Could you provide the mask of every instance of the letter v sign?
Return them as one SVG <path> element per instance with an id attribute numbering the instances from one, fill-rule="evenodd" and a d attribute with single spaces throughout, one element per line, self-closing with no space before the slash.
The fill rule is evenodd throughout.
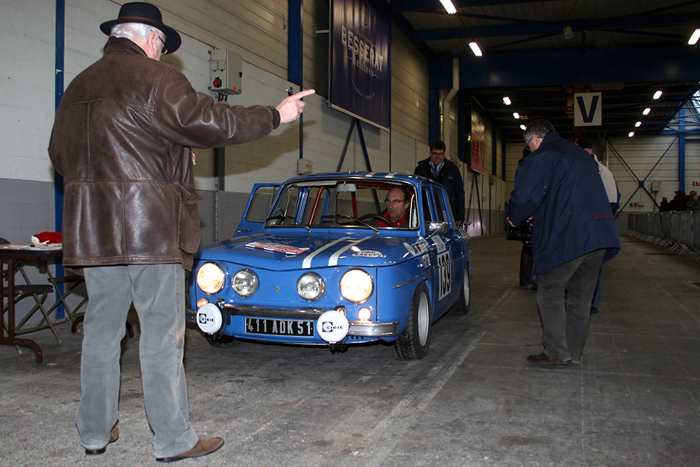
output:
<path id="1" fill-rule="evenodd" d="M 574 126 L 598 126 L 602 125 L 602 93 L 598 92 L 592 93 L 578 93 L 574 94 Z"/>

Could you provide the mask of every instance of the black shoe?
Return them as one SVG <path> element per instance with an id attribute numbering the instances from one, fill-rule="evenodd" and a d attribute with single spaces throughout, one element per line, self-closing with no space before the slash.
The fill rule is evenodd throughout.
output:
<path id="1" fill-rule="evenodd" d="M 116 423 L 110 432 L 110 436 L 108 444 L 114 443 L 118 440 L 119 436 L 119 429 Z M 107 445 L 106 445 L 101 448 L 95 449 L 91 449 L 85 448 L 85 455 L 100 455 L 105 453 Z"/>
<path id="2" fill-rule="evenodd" d="M 571 360 L 560 360 L 549 357 L 544 353 L 537 355 L 531 355 L 527 357 L 528 363 L 542 367 L 552 367 L 569 365 L 571 362 Z"/>

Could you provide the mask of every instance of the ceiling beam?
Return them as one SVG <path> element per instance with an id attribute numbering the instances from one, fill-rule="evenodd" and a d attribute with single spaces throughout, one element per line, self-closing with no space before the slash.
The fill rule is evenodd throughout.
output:
<path id="1" fill-rule="evenodd" d="M 700 22 L 700 15 L 677 14 L 675 15 L 637 16 L 596 20 L 588 20 L 545 22 L 524 22 L 510 18 L 502 18 L 503 21 L 518 22 L 509 24 L 478 27 L 426 30 L 418 30 L 413 35 L 413 39 L 417 41 L 445 40 L 471 38 L 476 39 L 486 37 L 515 36 L 522 35 L 563 34 L 563 27 L 570 26 L 574 32 L 598 30 L 624 30 L 659 27 L 697 26 Z M 679 36 L 685 36 L 684 31 L 679 31 Z"/>
<path id="2" fill-rule="evenodd" d="M 623 47 L 604 49 L 589 48 L 584 52 L 574 49 L 522 52 L 507 52 L 476 57 L 469 53 L 460 55 L 460 88 L 516 87 L 566 85 L 581 83 L 637 83 L 644 82 L 697 81 L 700 76 L 700 47 L 682 46 L 647 46 L 643 47 Z M 452 73 L 452 56 L 433 60 L 434 69 L 439 75 L 439 88 L 451 87 Z"/>
<path id="3" fill-rule="evenodd" d="M 391 3 L 392 12 L 421 11 L 429 11 L 434 10 L 445 11 L 438 0 L 393 0 Z M 544 3 L 562 0 L 454 0 L 453 3 L 456 8 L 477 7 L 503 5 L 515 4 Z"/>

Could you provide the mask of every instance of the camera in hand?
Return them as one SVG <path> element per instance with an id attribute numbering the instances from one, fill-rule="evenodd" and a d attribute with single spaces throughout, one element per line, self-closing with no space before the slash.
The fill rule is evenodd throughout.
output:
<path id="1" fill-rule="evenodd" d="M 532 236 L 533 232 L 532 227 L 532 219 L 527 219 L 519 225 L 515 227 L 508 226 L 507 233 L 507 240 L 514 240 L 523 242 L 525 244 L 532 244 Z"/>

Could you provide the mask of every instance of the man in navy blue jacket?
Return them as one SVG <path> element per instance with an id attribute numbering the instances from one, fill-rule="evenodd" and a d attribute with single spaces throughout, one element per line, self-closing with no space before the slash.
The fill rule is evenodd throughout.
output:
<path id="1" fill-rule="evenodd" d="M 509 206 L 508 220 L 514 227 L 529 217 L 533 217 L 533 247 L 534 265 L 533 276 L 538 280 L 537 297 L 543 329 L 544 353 L 528 356 L 528 362 L 541 366 L 555 366 L 579 363 L 587 335 L 591 301 L 601 264 L 619 252 L 620 246 L 619 234 L 595 160 L 581 148 L 561 138 L 549 121 L 535 120 L 529 124 L 524 133 L 526 143 L 532 152 L 516 172 L 514 188 Z"/>

